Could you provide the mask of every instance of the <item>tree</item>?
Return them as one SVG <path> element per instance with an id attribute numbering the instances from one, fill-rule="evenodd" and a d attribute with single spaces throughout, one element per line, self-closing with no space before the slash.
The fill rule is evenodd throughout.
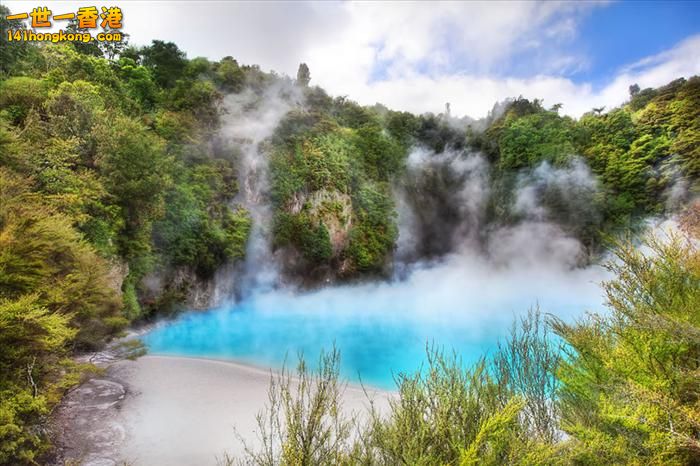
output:
<path id="1" fill-rule="evenodd" d="M 143 64 L 153 70 L 155 79 L 158 84 L 165 88 L 170 88 L 174 86 L 178 79 L 180 79 L 186 70 L 187 63 L 185 53 L 178 48 L 177 45 L 171 42 L 165 42 L 158 40 L 153 40 L 151 46 L 143 48 L 141 52 Z"/>
<path id="2" fill-rule="evenodd" d="M 93 349 L 100 344 L 105 336 L 121 329 L 127 322 L 120 317 L 120 305 L 107 281 L 107 265 L 82 238 L 65 215 L 56 212 L 47 202 L 47 198 L 30 191 L 30 181 L 0 166 L 0 464 L 37 464 L 37 455 L 46 449 L 42 425 L 45 416 L 57 401 L 66 380 L 77 380 L 75 370 L 64 361 L 71 348 Z"/>
<path id="3" fill-rule="evenodd" d="M 631 97 L 633 97 L 637 95 L 640 91 L 640 86 L 636 83 L 629 86 L 629 93 Z"/>
<path id="4" fill-rule="evenodd" d="M 77 332 L 70 328 L 68 316 L 52 313 L 46 307 L 39 305 L 37 295 L 27 295 L 16 300 L 0 299 L 0 464 L 7 465 L 38 464 L 35 460 L 38 454 L 45 450 L 38 427 L 42 417 L 47 414 L 49 405 L 46 392 L 47 384 L 46 379 L 56 375 L 52 369 L 55 360 L 66 354 L 67 344 Z"/>
<path id="5" fill-rule="evenodd" d="M 561 117 L 554 112 L 540 111 L 540 112 L 510 120 L 503 128 L 498 143 L 500 150 L 499 167 L 506 169 L 532 168 L 545 161 L 558 165 L 564 165 L 575 152 L 573 145 L 573 135 L 574 123 L 569 117 Z"/>
<path id="6" fill-rule="evenodd" d="M 222 59 L 217 66 L 215 74 L 215 80 L 225 92 L 240 92 L 242 89 L 245 82 L 245 73 L 233 57 L 227 56 Z"/>
<path id="7" fill-rule="evenodd" d="M 297 84 L 303 87 L 308 87 L 311 78 L 309 69 L 306 63 L 300 63 L 297 74 Z"/>
<path id="8" fill-rule="evenodd" d="M 3 5 L 0 5 L 0 76 L 10 74 L 16 64 L 23 58 L 27 56 L 31 49 L 31 45 L 23 41 L 9 43 L 7 39 L 7 32 L 13 27 L 19 27 L 16 21 L 7 20 L 6 17 L 11 14 L 10 9 Z"/>
<path id="9" fill-rule="evenodd" d="M 146 67 L 138 65 L 136 61 L 132 58 L 127 58 L 123 53 L 117 64 L 119 74 L 125 82 L 125 86 L 130 97 L 134 99 L 145 109 L 152 109 L 155 105 L 157 100 L 158 90 L 157 86 L 154 81 L 151 71 Z"/>
<path id="10" fill-rule="evenodd" d="M 171 182 L 172 159 L 165 154 L 164 141 L 135 120 L 119 115 L 111 122 L 100 126 L 97 130 L 99 142 L 98 147 L 100 154 L 97 164 L 108 192 L 114 196 L 124 221 L 119 237 L 119 252 L 130 264 L 131 277 L 135 280 L 148 271 L 152 248 L 151 238 L 152 222 L 161 218 L 164 212 L 164 195 Z"/>
<path id="11" fill-rule="evenodd" d="M 142 57 L 142 51 L 141 49 L 131 45 L 129 45 L 120 53 L 120 58 L 125 58 L 133 60 L 135 65 L 140 65 Z"/>
<path id="12" fill-rule="evenodd" d="M 121 41 L 106 41 L 98 42 L 98 46 L 102 55 L 110 60 L 114 60 L 120 57 L 125 50 L 129 47 L 129 39 L 130 35 L 119 30 L 113 30 L 108 28 L 104 31 L 114 33 L 115 31 L 121 34 Z"/>
<path id="13" fill-rule="evenodd" d="M 87 42 L 77 41 L 72 42 L 72 45 L 77 52 L 86 55 L 98 57 L 103 57 L 103 52 L 100 47 L 99 43 L 95 38 Z M 90 30 L 85 28 L 78 28 L 78 19 L 71 19 L 66 28 L 66 33 L 78 33 L 82 34 L 86 33 L 90 33 Z"/>

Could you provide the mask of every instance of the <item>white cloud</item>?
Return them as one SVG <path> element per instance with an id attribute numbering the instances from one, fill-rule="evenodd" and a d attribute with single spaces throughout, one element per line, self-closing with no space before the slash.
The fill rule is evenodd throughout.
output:
<path id="1" fill-rule="evenodd" d="M 627 99 L 629 85 L 637 83 L 642 87 L 657 87 L 678 78 L 700 74 L 700 34 L 687 39 L 672 49 L 622 70 L 604 87 L 596 89 L 589 83 L 576 83 L 565 77 L 550 75 L 537 75 L 527 78 L 505 78 L 482 75 L 447 73 L 431 76 L 410 70 L 402 75 L 379 81 L 371 82 L 360 73 L 352 75 L 349 69 L 345 76 L 329 77 L 322 75 L 316 80 L 333 92 L 350 95 L 366 105 L 380 102 L 391 108 L 419 113 L 427 111 L 441 112 L 445 102 L 450 102 L 453 115 L 485 116 L 495 103 L 509 97 L 523 96 L 531 99 L 542 98 L 545 105 L 564 103 L 562 112 L 577 117 L 594 107 L 605 106 L 609 108 L 619 105 Z"/>
<path id="2" fill-rule="evenodd" d="M 670 50 L 624 67 L 603 88 L 594 88 L 590 83 L 575 83 L 569 75 L 590 65 L 590 57 L 573 52 L 579 22 L 592 10 L 605 4 L 596 2 L 388 2 L 322 2 L 308 3 L 286 2 L 124 2 L 119 3 L 124 12 L 125 32 L 130 33 L 132 43 L 143 45 L 155 38 L 175 42 L 191 56 L 205 56 L 215 60 L 230 54 L 241 62 L 294 75 L 299 61 L 310 65 L 313 84 L 319 84 L 335 95 L 346 95 L 364 104 L 383 103 L 392 108 L 420 113 L 428 111 L 440 112 L 449 101 L 454 115 L 484 116 L 496 102 L 509 97 L 543 98 L 546 105 L 564 103 L 563 112 L 576 117 L 595 106 L 616 106 L 627 98 L 629 85 L 636 82 L 642 87 L 659 86 L 676 78 L 700 73 L 700 36 L 691 37 Z M 74 11 L 85 2 L 48 2 L 54 13 Z M 5 1 L 12 11 L 27 11 L 27 2 Z M 518 78 L 507 72 L 514 62 L 519 64 Z"/>

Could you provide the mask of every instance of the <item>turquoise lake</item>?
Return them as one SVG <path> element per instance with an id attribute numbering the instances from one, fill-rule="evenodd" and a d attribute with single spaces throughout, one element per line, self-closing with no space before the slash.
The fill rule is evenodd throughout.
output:
<path id="1" fill-rule="evenodd" d="M 574 271 L 528 267 L 497 274 L 485 269 L 481 275 L 476 269 L 466 273 L 458 268 L 421 271 L 402 282 L 326 288 L 315 292 L 299 294 L 280 290 L 257 293 L 238 303 L 206 311 L 190 311 L 174 320 L 162 323 L 142 337 L 151 354 L 174 355 L 232 360 L 267 368 L 293 367 L 300 352 L 310 362 L 315 362 L 321 351 L 330 349 L 334 344 L 341 352 L 341 374 L 350 381 L 388 389 L 395 388 L 394 376 L 403 371 L 412 372 L 419 369 L 425 358 L 426 343 L 458 353 L 467 365 L 495 348 L 499 340 L 507 335 L 515 319 L 537 304 L 543 313 L 551 313 L 568 320 L 580 317 L 587 311 L 602 309 L 602 293 L 598 284 L 603 275 L 599 268 Z"/>

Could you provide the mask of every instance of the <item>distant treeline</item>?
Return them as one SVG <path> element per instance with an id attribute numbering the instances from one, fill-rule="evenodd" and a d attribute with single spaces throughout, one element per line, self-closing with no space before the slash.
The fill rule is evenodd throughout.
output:
<path id="1" fill-rule="evenodd" d="M 6 42 L 7 8 L 0 6 L 0 207 L 0 464 L 33 464 L 50 450 L 42 424 L 65 390 L 79 380 L 84 369 L 69 360 L 74 352 L 98 348 L 134 321 L 182 307 L 196 284 L 206 283 L 222 266 L 243 260 L 251 224 L 249 212 L 232 203 L 238 191 L 237 151 L 219 137 L 223 95 L 244 92 L 261 93 L 276 82 L 297 87 L 305 99 L 285 117 L 267 146 L 274 217 L 272 247 L 296 260 L 286 262 L 287 274 L 330 275 L 342 280 L 388 273 L 398 233 L 392 187 L 403 179 L 408 152 L 417 145 L 439 152 L 446 150 L 479 150 L 491 161 L 494 191 L 489 208 L 489 221 L 506 223 L 518 220 L 508 208 L 518 174 L 545 162 L 564 167 L 576 156 L 583 157 L 597 176 L 602 187 L 595 200 L 595 215 L 576 215 L 553 193 L 546 198 L 554 218 L 594 251 L 606 233 L 626 230 L 647 215 L 664 212 L 669 189 L 680 185 L 684 192 L 697 193 L 700 164 L 700 79 L 678 80 L 660 89 L 634 90 L 629 103 L 617 110 L 593 112 L 576 121 L 522 98 L 507 102 L 486 121 L 459 120 L 445 115 L 414 115 L 377 106 L 365 108 L 345 98 L 333 98 L 317 87 L 309 87 L 312 70 L 302 66 L 296 81 L 240 63 L 230 56 L 215 62 L 202 58 L 189 59 L 174 43 L 158 41 L 140 49 L 123 44 L 74 43 L 38 45 Z"/>

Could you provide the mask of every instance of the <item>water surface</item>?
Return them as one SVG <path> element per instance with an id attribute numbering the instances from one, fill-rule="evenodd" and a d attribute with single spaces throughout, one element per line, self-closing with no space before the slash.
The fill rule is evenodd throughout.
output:
<path id="1" fill-rule="evenodd" d="M 412 372 L 419 369 L 425 358 L 426 344 L 430 343 L 447 350 L 457 351 L 467 365 L 494 349 L 499 339 L 507 335 L 515 319 L 537 304 L 545 312 L 555 314 L 568 320 L 575 319 L 588 310 L 600 310 L 602 299 L 598 282 L 602 276 L 599 268 L 570 272 L 541 269 L 510 271 L 496 275 L 485 269 L 482 276 L 453 275 L 449 270 L 427 271 L 400 283 L 337 287 L 304 294 L 281 290 L 258 293 L 239 303 L 207 311 L 188 312 L 175 320 L 158 326 L 143 338 L 151 353 L 235 360 L 267 368 L 280 368 L 283 364 L 294 365 L 300 352 L 309 360 L 316 361 L 321 351 L 330 349 L 334 344 L 341 352 L 341 374 L 352 381 L 389 389 L 394 388 L 394 376 L 402 371 Z"/>

